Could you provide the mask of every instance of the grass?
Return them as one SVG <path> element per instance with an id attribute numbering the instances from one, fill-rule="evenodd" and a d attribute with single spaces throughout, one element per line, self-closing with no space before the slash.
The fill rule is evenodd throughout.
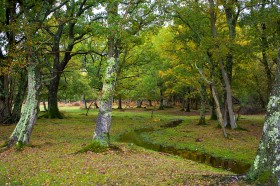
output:
<path id="1" fill-rule="evenodd" d="M 196 120 L 196 117 L 174 115 L 174 113 L 167 110 L 154 112 L 154 118 L 150 118 L 152 112 L 141 110 L 142 109 L 121 111 L 114 110 L 113 115 L 113 122 L 111 130 L 111 140 L 114 146 L 119 147 L 100 153 L 87 152 L 85 153 L 75 153 L 90 144 L 92 139 L 97 112 L 96 110 L 91 110 L 89 116 L 85 116 L 85 110 L 81 110 L 76 107 L 62 107 L 61 109 L 67 119 L 51 119 L 39 118 L 34 128 L 31 140 L 31 145 L 25 147 L 22 151 L 18 151 L 11 149 L 0 154 L 0 185 L 93 185 L 186 185 L 207 185 L 218 182 L 220 178 L 232 174 L 229 172 L 167 154 L 152 151 L 138 147 L 132 144 L 119 143 L 115 141 L 121 133 L 139 128 L 155 126 L 161 125 L 175 118 L 181 118 L 185 119 L 184 123 L 176 128 L 162 130 L 163 134 L 157 133 L 152 133 L 147 136 L 159 143 L 172 144 L 179 139 L 178 143 L 184 147 L 188 145 L 187 139 L 203 138 L 203 145 L 209 138 L 214 139 L 207 144 L 215 143 L 219 144 L 215 136 L 201 132 L 202 126 L 196 126 L 192 123 Z M 14 126 L 0 126 L 0 144 L 3 144 L 13 130 Z M 236 131 L 231 131 L 231 135 L 232 141 L 237 141 L 248 140 L 246 131 Z M 207 127 L 218 134 L 222 135 L 220 129 L 216 129 L 214 123 L 204 128 L 206 132 Z M 248 117 L 243 119 L 244 127 L 249 126 L 252 118 Z M 257 127 L 261 128 L 261 118 L 255 122 Z M 216 150 L 218 154 L 223 153 L 226 147 L 222 146 L 221 151 Z M 246 143 L 250 144 L 255 143 L 254 139 Z M 246 154 L 253 157 L 249 149 Z M 195 131 L 196 127 L 201 129 Z M 239 182 L 241 185 L 246 183 Z"/>
<path id="2" fill-rule="evenodd" d="M 179 149 L 188 149 L 194 151 L 198 151 L 207 153 L 212 155 L 216 157 L 221 157 L 225 159 L 229 159 L 238 160 L 243 162 L 252 164 L 254 160 L 255 154 L 258 147 L 259 142 L 264 120 L 263 116 L 242 116 L 238 122 L 239 126 L 246 130 L 235 130 L 227 129 L 227 133 L 229 134 L 229 138 L 227 139 L 224 138 L 221 129 L 217 127 L 216 121 L 208 121 L 208 125 L 204 126 L 200 126 L 196 125 L 196 121 L 198 121 L 198 116 L 186 118 L 182 124 L 175 128 L 169 128 L 162 130 L 146 133 L 142 136 L 147 140 L 152 141 L 156 144 L 160 144 L 164 146 L 174 146 Z"/>

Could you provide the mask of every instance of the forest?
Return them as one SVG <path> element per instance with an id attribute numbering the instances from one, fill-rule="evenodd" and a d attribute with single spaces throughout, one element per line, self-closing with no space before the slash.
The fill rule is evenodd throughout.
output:
<path id="1" fill-rule="evenodd" d="M 280 0 L 88 0 L 0 0 L 0 179 L 0 185 L 280 185 L 280 6 Z"/>

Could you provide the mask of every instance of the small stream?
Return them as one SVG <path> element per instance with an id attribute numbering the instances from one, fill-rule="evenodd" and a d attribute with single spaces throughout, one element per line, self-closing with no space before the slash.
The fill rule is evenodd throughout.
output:
<path id="1" fill-rule="evenodd" d="M 197 162 L 204 163 L 216 168 L 220 168 L 233 172 L 237 174 L 244 174 L 249 170 L 250 166 L 250 164 L 235 160 L 226 159 L 219 157 L 215 157 L 209 154 L 204 153 L 196 151 L 194 151 L 186 149 L 177 149 L 176 147 L 170 146 L 164 146 L 160 144 L 155 144 L 149 141 L 143 139 L 141 135 L 142 133 L 155 131 L 156 130 L 161 130 L 166 128 L 175 127 L 182 123 L 182 120 L 175 120 L 173 121 L 168 123 L 164 125 L 161 125 L 159 129 L 151 128 L 144 128 L 125 133 L 119 137 L 118 141 L 122 142 L 133 143 L 139 146 L 156 151 L 161 152 L 167 153 L 175 155 L 182 157 L 186 159 L 192 160 Z"/>

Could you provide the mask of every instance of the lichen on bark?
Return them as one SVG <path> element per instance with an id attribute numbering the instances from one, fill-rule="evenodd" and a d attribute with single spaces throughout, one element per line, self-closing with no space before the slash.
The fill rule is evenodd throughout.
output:
<path id="1" fill-rule="evenodd" d="M 254 163 L 251 168 L 247 175 L 248 179 L 253 179 L 263 183 L 264 182 L 273 185 L 280 185 L 280 133 L 279 135 L 280 127 L 280 48 L 278 54 L 278 61 L 275 76 L 275 81 L 269 101 L 267 108 L 267 112 L 266 116 L 261 139 L 257 153 L 255 158 Z"/>
<path id="2" fill-rule="evenodd" d="M 93 140 L 98 142 L 103 146 L 109 146 L 110 141 L 109 134 L 111 125 L 112 111 L 112 106 L 113 96 L 116 79 L 116 59 L 112 57 L 107 60 L 107 65 L 103 81 L 102 93 L 100 99 L 100 104 L 99 111 L 94 134 Z"/>
<path id="3" fill-rule="evenodd" d="M 28 70 L 28 93 L 24 109 L 22 115 L 13 132 L 8 141 L 7 146 L 9 147 L 16 143 L 18 145 L 16 146 L 21 146 L 21 147 L 29 143 L 30 138 L 32 130 L 37 118 L 38 106 L 39 100 L 38 100 L 40 84 L 40 79 L 38 70 L 35 64 L 31 62 L 29 65 Z"/>

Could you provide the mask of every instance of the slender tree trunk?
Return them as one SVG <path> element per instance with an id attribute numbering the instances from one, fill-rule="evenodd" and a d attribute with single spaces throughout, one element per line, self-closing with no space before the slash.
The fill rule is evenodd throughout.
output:
<path id="1" fill-rule="evenodd" d="M 213 94 L 211 99 L 210 97 L 210 107 L 211 105 L 210 114 L 210 120 L 217 120 L 217 116 L 215 104 L 215 99 L 214 101 Z M 210 85 L 211 95 L 212 93 L 212 85 Z"/>
<path id="2" fill-rule="evenodd" d="M 22 115 L 13 132 L 9 139 L 7 146 L 9 147 L 15 143 L 20 146 L 28 144 L 29 142 L 32 130 L 37 118 L 38 106 L 39 102 L 38 97 L 39 99 L 40 78 L 39 72 L 36 66 L 36 63 L 32 62 L 29 64 L 28 71 L 28 93 Z"/>
<path id="3" fill-rule="evenodd" d="M 267 93 L 266 101 L 268 101 L 270 92 L 271 92 L 272 84 L 273 84 L 273 80 L 272 76 L 273 76 L 270 68 L 269 65 L 268 61 L 267 56 L 268 43 L 266 35 L 266 24 L 264 23 L 263 22 L 261 26 L 262 30 L 261 44 L 262 52 L 262 63 L 264 66 L 265 71 L 266 75 L 267 83 L 266 93 Z"/>
<path id="4" fill-rule="evenodd" d="M 16 123 L 20 120 L 21 114 L 22 105 L 24 100 L 25 94 L 26 96 L 26 91 L 28 84 L 28 80 L 26 71 L 24 70 L 25 71 L 21 73 L 21 78 L 19 86 L 18 92 L 14 100 L 13 108 L 12 113 L 11 119 L 10 119 L 9 123 Z"/>
<path id="5" fill-rule="evenodd" d="M 46 112 L 48 112 L 48 108 L 47 108 L 45 100 L 43 100 L 43 105 L 45 113 Z"/>
<path id="6" fill-rule="evenodd" d="M 233 129 L 237 128 L 236 122 L 235 120 L 235 116 L 233 110 L 233 104 L 232 99 L 231 88 L 229 80 L 227 74 L 221 61 L 219 62 L 220 66 L 220 67 L 222 71 L 223 80 L 224 80 L 226 88 L 226 101 L 228 102 L 226 102 L 228 113 L 229 115 L 231 128 Z"/>
<path id="7" fill-rule="evenodd" d="M 11 108 L 9 94 L 10 96 L 8 76 L 6 75 L 4 75 L 0 77 L 0 123 L 7 123 L 7 122 L 11 116 Z"/>
<path id="8" fill-rule="evenodd" d="M 141 100 L 137 100 L 136 103 L 136 108 L 141 108 L 142 106 L 143 101 Z"/>
<path id="9" fill-rule="evenodd" d="M 267 108 L 267 113 L 265 119 L 262 136 L 254 163 L 248 173 L 248 177 L 252 179 L 257 179 L 261 182 L 270 185 L 280 185 L 280 160 L 279 156 L 280 152 L 280 47 L 278 50 L 278 58 L 276 72 L 275 77 L 275 81 L 269 101 Z"/>
<path id="10" fill-rule="evenodd" d="M 149 107 L 150 107 L 154 106 L 152 104 L 152 100 L 149 99 L 148 101 L 149 103 Z"/>
<path id="11" fill-rule="evenodd" d="M 213 84 L 211 87 L 212 87 L 212 93 L 216 106 L 216 110 L 218 117 L 219 122 L 222 128 L 224 136 L 225 137 L 227 138 L 227 132 L 226 134 L 225 126 L 222 124 L 224 123 L 222 113 L 220 108 L 220 104 L 218 98 L 216 88 Z"/>
<path id="12" fill-rule="evenodd" d="M 163 92 L 164 91 L 160 90 L 160 94 L 161 98 L 160 99 L 160 103 L 159 110 L 164 110 L 164 105 Z"/>
<path id="13" fill-rule="evenodd" d="M 183 98 L 181 102 L 181 111 L 185 111 L 185 98 Z"/>
<path id="14" fill-rule="evenodd" d="M 87 104 L 85 95 L 83 93 L 83 96 L 84 108 L 87 109 Z"/>
<path id="15" fill-rule="evenodd" d="M 118 103 L 118 109 L 122 109 L 122 100 L 121 96 L 119 96 Z"/>
<path id="16" fill-rule="evenodd" d="M 190 98 L 188 96 L 186 103 L 186 112 L 190 112 L 191 111 L 190 106 Z"/>
<path id="17" fill-rule="evenodd" d="M 203 82 L 200 81 L 200 100 L 201 104 L 200 109 L 200 119 L 198 125 L 206 125 L 205 116 L 205 102 L 206 88 Z"/>

